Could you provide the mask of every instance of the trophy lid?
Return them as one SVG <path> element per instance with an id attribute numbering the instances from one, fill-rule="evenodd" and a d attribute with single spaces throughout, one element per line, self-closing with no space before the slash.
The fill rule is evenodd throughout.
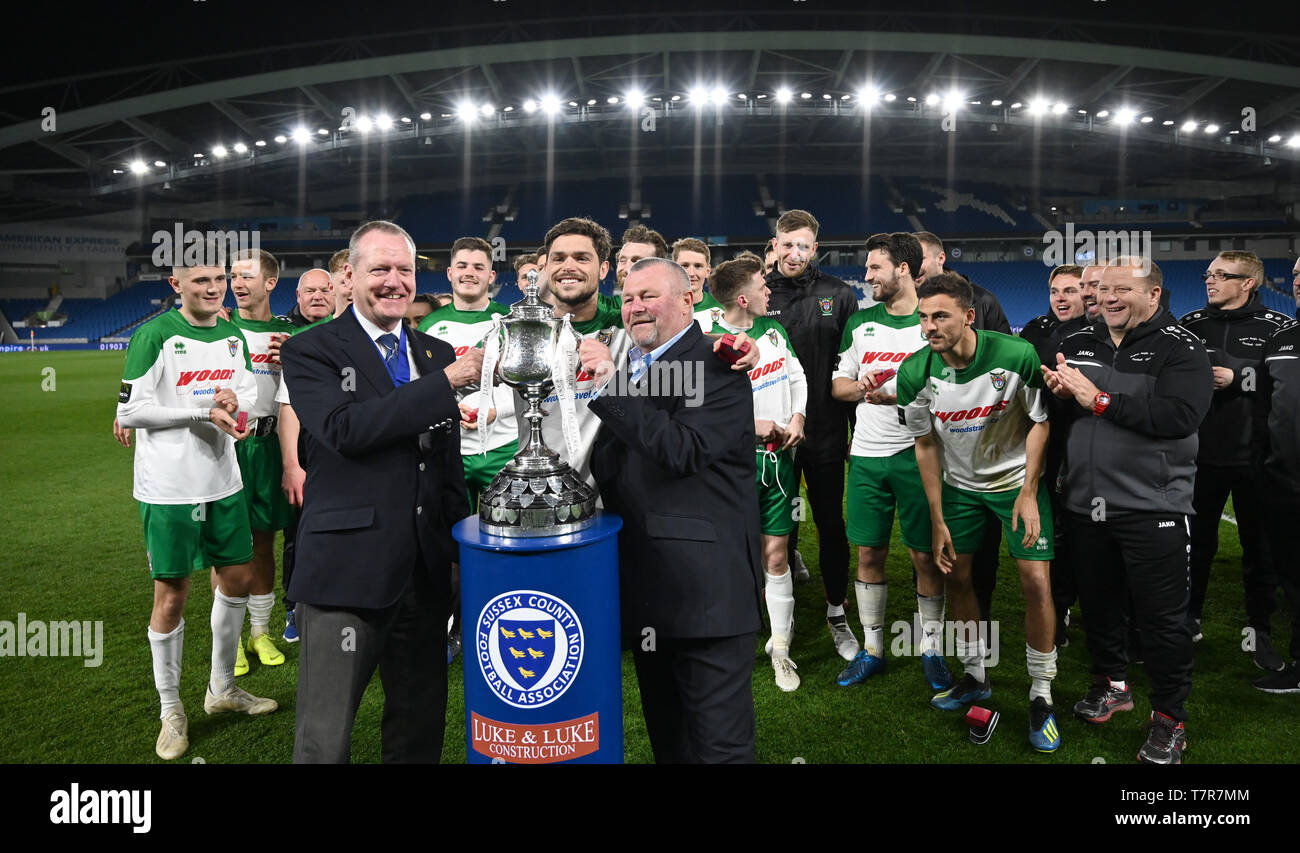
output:
<path id="1" fill-rule="evenodd" d="M 513 320 L 548 320 L 553 319 L 553 307 L 539 300 L 538 295 L 539 286 L 538 281 L 539 276 L 537 270 L 529 270 L 525 277 L 524 298 L 512 304 L 510 314 L 503 319 L 503 323 Z"/>

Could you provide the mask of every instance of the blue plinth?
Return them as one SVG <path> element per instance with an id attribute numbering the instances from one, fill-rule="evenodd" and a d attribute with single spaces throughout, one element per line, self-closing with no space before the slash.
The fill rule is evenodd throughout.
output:
<path id="1" fill-rule="evenodd" d="M 460 544 L 460 578 L 467 755 L 469 763 L 623 763 L 622 699 L 617 534 L 623 523 L 618 516 L 600 512 L 594 526 L 573 535 L 531 538 L 505 538 L 481 532 L 476 515 L 454 525 L 453 535 Z"/>

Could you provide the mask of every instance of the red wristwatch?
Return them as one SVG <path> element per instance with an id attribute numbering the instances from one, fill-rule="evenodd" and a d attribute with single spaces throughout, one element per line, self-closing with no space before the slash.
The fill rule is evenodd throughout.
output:
<path id="1" fill-rule="evenodd" d="M 1105 392 L 1098 392 L 1094 399 L 1092 413 L 1096 416 L 1100 416 L 1106 409 L 1109 405 L 1111 401 L 1110 395 Z"/>

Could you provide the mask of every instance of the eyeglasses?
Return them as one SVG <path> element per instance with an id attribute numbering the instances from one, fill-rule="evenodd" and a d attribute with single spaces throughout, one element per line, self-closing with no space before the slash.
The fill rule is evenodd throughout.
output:
<path id="1" fill-rule="evenodd" d="M 1250 278 L 1250 275 L 1229 273 L 1219 271 L 1208 271 L 1201 276 L 1204 282 L 1212 279 L 1220 282 L 1231 279 L 1243 279 Z"/>

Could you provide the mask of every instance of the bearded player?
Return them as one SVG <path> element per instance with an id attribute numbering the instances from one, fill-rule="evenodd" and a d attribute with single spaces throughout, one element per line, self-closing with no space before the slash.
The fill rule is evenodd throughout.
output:
<path id="1" fill-rule="evenodd" d="M 884 621 L 888 593 L 885 568 L 897 506 L 902 538 L 916 572 L 916 598 L 921 628 L 920 647 L 922 668 L 933 690 L 950 688 L 953 680 L 941 653 L 945 600 L 943 579 L 931 551 L 931 520 L 924 493 L 916 487 L 919 478 L 914 437 L 897 420 L 895 375 L 902 361 L 924 347 L 913 272 L 922 266 L 922 245 L 911 233 L 876 234 L 866 240 L 867 257 L 865 279 L 877 303 L 852 315 L 844 331 L 838 365 L 832 381 L 832 393 L 837 399 L 858 405 L 849 461 L 847 513 L 848 539 L 858 547 L 855 594 L 864 635 L 863 647 L 836 680 L 843 687 L 860 684 L 887 667 L 884 652 Z"/>

